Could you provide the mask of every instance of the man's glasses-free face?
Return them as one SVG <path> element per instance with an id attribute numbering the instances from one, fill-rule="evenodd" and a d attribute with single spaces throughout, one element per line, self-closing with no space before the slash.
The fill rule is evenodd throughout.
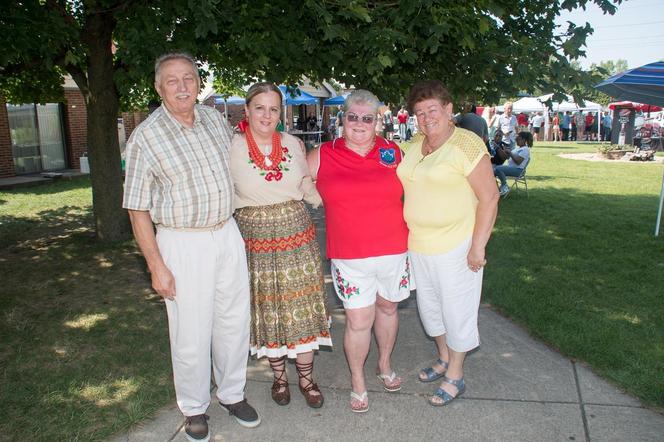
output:
<path id="1" fill-rule="evenodd" d="M 357 122 L 361 120 L 363 122 L 361 123 L 370 124 L 374 123 L 376 116 L 373 114 L 367 114 L 360 116 L 354 113 L 348 113 L 347 112 L 346 117 L 349 122 Z"/>

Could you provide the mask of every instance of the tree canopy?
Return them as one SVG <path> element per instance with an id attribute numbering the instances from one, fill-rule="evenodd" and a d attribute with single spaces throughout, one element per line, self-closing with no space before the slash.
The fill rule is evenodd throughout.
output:
<path id="1" fill-rule="evenodd" d="M 583 98 L 600 104 L 606 106 L 615 99 L 592 87 L 596 84 L 616 74 L 624 71 L 628 69 L 627 61 L 623 59 L 612 60 L 602 61 L 598 64 L 593 63 L 586 72 L 587 75 L 597 79 L 593 84 L 589 85 L 584 84 L 580 85 L 578 89 L 579 93 Z M 577 60 L 573 60 L 569 65 L 575 70 L 582 71 L 581 65 Z"/>
<path id="2" fill-rule="evenodd" d="M 583 54 L 584 41 L 593 28 L 587 23 L 578 26 L 569 22 L 566 29 L 555 29 L 555 18 L 564 9 L 583 8 L 590 0 L 479 0 L 471 2 L 449 2 L 441 0 L 304 0 L 296 5 L 289 0 L 254 1 L 224 0 L 169 0 L 154 2 L 130 0 L 22 0 L 0 4 L 0 23 L 4 31 L 0 37 L 0 92 L 13 102 L 53 100 L 62 94 L 60 87 L 62 73 L 69 73 L 78 85 L 88 104 L 88 149 L 92 169 L 95 216 L 100 239 L 120 239 L 130 231 L 120 205 L 122 185 L 115 119 L 120 108 L 143 106 L 153 97 L 153 62 L 160 53 L 176 49 L 189 51 L 230 88 L 259 79 L 295 85 L 305 74 L 313 80 L 331 79 L 371 90 L 384 100 L 393 103 L 401 101 L 414 81 L 433 77 L 445 81 L 456 100 L 471 99 L 494 103 L 500 96 L 539 89 L 573 94 L 596 81 L 590 74 L 574 69 L 569 62 Z M 622 0 L 591 0 L 611 15 Z"/>

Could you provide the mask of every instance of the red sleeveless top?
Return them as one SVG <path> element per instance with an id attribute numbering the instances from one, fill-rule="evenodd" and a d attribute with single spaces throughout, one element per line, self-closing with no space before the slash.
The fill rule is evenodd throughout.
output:
<path id="1" fill-rule="evenodd" d="M 323 200 L 326 215 L 327 251 L 328 258 L 347 259 L 355 259 L 403 253 L 407 251 L 408 230 L 403 217 L 403 188 L 396 174 L 396 168 L 402 158 L 400 149 L 394 142 L 388 141 L 380 137 L 376 137 L 373 149 L 364 157 L 347 148 L 343 138 L 321 144 L 316 186 Z"/>

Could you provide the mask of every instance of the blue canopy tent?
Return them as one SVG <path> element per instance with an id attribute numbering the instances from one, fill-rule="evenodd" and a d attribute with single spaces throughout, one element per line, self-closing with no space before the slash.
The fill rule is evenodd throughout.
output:
<path id="1" fill-rule="evenodd" d="M 318 104 L 318 98 L 315 97 L 303 91 L 299 91 L 299 95 L 295 96 L 287 90 L 286 86 L 282 85 L 279 87 L 285 100 L 284 101 L 284 105 L 313 105 Z"/>
<path id="2" fill-rule="evenodd" d="M 640 103 L 664 106 L 664 62 L 655 62 L 637 68 L 628 70 L 615 75 L 595 86 L 599 90 L 619 100 L 626 100 L 635 101 Z M 664 175 L 663 173 L 658 212 L 655 230 L 655 236 L 659 236 L 659 231 L 661 220 L 662 210 L 664 203 Z"/>
<path id="3" fill-rule="evenodd" d="M 346 103 L 345 102 L 345 101 L 349 94 L 345 94 L 343 95 L 338 95 L 334 97 L 328 99 L 323 102 L 324 107 L 325 106 L 340 106 Z"/>
<path id="4" fill-rule="evenodd" d="M 640 67 L 622 72 L 611 77 L 595 86 L 597 89 L 618 100 L 627 100 L 647 104 L 657 105 L 664 107 L 664 62 L 655 62 Z"/>
<path id="5" fill-rule="evenodd" d="M 215 95 L 215 104 L 221 104 L 223 103 L 233 105 L 241 105 L 245 104 L 245 98 L 237 96 L 231 96 L 224 98 L 225 97 L 219 95 Z"/>
<path id="6" fill-rule="evenodd" d="M 286 106 L 311 105 L 316 105 L 316 109 L 317 121 L 320 121 L 318 103 L 319 105 L 319 99 L 303 91 L 299 90 L 299 95 L 295 95 L 287 90 L 287 87 L 284 85 L 280 85 L 279 88 L 281 90 L 284 101 L 283 103 L 284 107 L 284 120 L 287 120 L 287 110 Z"/>
<path id="7" fill-rule="evenodd" d="M 245 105 L 245 98 L 237 96 L 233 96 L 225 97 L 221 95 L 214 95 L 214 105 L 224 104 L 224 117 L 227 121 L 228 117 L 228 112 L 227 105 Z"/>

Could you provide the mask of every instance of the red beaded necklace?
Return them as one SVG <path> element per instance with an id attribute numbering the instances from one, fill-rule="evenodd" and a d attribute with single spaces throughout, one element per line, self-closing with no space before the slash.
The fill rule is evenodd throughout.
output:
<path id="1" fill-rule="evenodd" d="M 269 155 L 263 155 L 251 133 L 250 127 L 245 132 L 246 139 L 248 146 L 248 152 L 251 159 L 257 167 L 263 170 L 279 170 L 279 165 L 282 160 L 283 154 L 283 149 L 281 145 L 281 138 L 277 131 L 274 131 L 272 135 L 272 149 Z"/>

